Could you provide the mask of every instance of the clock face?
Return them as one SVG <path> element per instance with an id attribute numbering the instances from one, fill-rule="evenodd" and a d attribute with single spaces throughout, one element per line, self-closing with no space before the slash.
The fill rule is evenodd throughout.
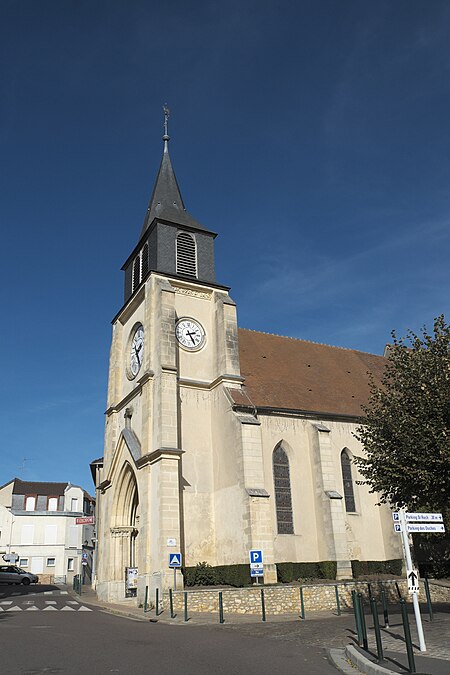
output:
<path id="1" fill-rule="evenodd" d="M 199 350 L 204 344 L 206 339 L 206 335 L 204 330 L 200 323 L 193 319 L 187 318 L 182 318 L 177 322 L 176 329 L 176 337 L 180 345 L 184 348 L 192 351 Z"/>
<path id="2" fill-rule="evenodd" d="M 142 365 L 144 348 L 144 327 L 140 324 L 134 329 L 130 337 L 129 348 L 129 359 L 128 372 L 127 372 L 129 379 L 133 379 L 138 373 Z"/>

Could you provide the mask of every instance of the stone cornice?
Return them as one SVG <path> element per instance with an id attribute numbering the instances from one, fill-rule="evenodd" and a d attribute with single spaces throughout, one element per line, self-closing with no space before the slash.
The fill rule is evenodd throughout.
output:
<path id="1" fill-rule="evenodd" d="M 200 389 L 211 390 L 221 384 L 232 384 L 236 383 L 241 384 L 244 380 L 244 378 L 240 376 L 229 374 L 225 374 L 218 377 L 212 381 L 200 380 L 196 380 L 188 378 L 179 378 L 178 381 L 181 386 L 183 386 Z"/>
<path id="2" fill-rule="evenodd" d="M 104 413 L 109 416 L 111 414 L 119 411 L 123 408 L 132 400 L 137 396 L 141 394 L 143 385 L 148 381 L 154 377 L 154 372 L 150 370 L 144 373 L 137 381 L 137 386 L 122 399 L 117 403 L 109 407 Z"/>
<path id="3" fill-rule="evenodd" d="M 164 447 L 148 453 L 137 460 L 136 465 L 138 468 L 142 468 L 144 466 L 153 464 L 159 461 L 164 458 L 174 459 L 179 460 L 184 451 L 178 448 L 172 448 Z"/>

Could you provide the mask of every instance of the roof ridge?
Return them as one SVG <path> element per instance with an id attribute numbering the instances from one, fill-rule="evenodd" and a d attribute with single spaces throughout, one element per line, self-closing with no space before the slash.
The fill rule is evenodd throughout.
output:
<path id="1" fill-rule="evenodd" d="M 275 333 L 270 333 L 266 331 L 261 331 L 254 329 L 249 328 L 239 327 L 240 330 L 245 330 L 251 332 L 278 337 L 291 340 L 299 341 L 320 346 L 324 346 L 345 351 L 354 352 L 375 356 L 380 358 L 384 358 L 383 355 L 375 354 L 361 350 L 324 343 L 319 342 L 310 340 L 306 340 L 302 338 L 297 338 L 292 336 L 288 336 L 282 335 Z"/>

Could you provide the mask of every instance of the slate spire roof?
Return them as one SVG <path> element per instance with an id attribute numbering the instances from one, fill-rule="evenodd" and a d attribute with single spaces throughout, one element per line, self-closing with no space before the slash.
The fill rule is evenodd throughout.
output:
<path id="1" fill-rule="evenodd" d="M 140 237 L 142 237 L 154 220 L 156 218 L 176 223 L 190 228 L 204 230 L 206 229 L 191 216 L 186 210 L 172 165 L 169 153 L 168 145 L 170 138 L 167 133 L 167 126 L 168 112 L 165 108 L 165 132 L 163 136 L 164 145 L 163 154 L 159 170 L 148 207 Z"/>

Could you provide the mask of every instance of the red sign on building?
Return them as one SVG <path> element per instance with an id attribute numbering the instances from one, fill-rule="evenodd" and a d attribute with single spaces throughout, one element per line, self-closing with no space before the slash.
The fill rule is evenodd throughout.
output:
<path id="1" fill-rule="evenodd" d="M 88 516 L 86 517 L 77 517 L 76 519 L 76 523 L 77 525 L 82 524 L 82 525 L 93 524 L 95 523 L 95 517 L 93 516 Z"/>

